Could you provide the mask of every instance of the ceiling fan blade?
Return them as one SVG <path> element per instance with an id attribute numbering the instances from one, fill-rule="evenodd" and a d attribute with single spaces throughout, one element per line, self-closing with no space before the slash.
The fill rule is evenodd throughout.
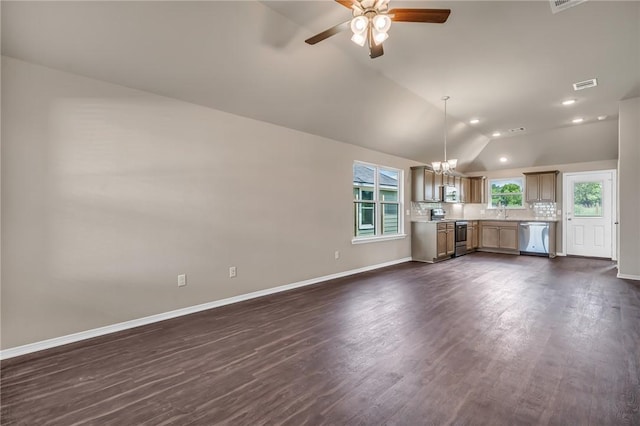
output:
<path id="1" fill-rule="evenodd" d="M 351 9 L 353 5 L 353 1 L 351 0 L 334 0 L 338 3 L 342 5 L 347 8 Z"/>
<path id="2" fill-rule="evenodd" d="M 308 44 L 313 45 L 330 37 L 336 34 L 349 28 L 350 20 L 345 22 L 341 23 L 322 32 L 304 41 Z"/>
<path id="3" fill-rule="evenodd" d="M 388 12 L 394 22 L 411 22 L 434 23 L 443 23 L 447 21 L 451 11 L 450 9 L 408 9 L 400 8 L 398 9 L 393 9 Z"/>
<path id="4" fill-rule="evenodd" d="M 383 55 L 384 54 L 383 45 L 381 42 L 380 44 L 376 46 L 374 42 L 371 46 L 370 44 L 369 54 L 371 59 L 374 59 Z"/>

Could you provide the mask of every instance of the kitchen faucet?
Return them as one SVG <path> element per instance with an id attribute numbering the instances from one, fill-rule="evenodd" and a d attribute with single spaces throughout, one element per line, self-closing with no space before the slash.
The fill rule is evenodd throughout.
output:
<path id="1" fill-rule="evenodd" d="M 507 219 L 508 215 L 507 214 L 506 204 L 505 206 L 503 202 L 500 202 L 498 205 L 498 217 L 502 216 L 503 219 Z"/>

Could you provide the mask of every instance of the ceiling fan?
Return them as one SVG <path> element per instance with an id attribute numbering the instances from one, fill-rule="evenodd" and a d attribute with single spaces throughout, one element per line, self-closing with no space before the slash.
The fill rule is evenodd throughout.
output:
<path id="1" fill-rule="evenodd" d="M 387 33 L 392 22 L 445 23 L 449 16 L 451 9 L 410 9 L 404 8 L 388 9 L 389 0 L 334 0 L 338 3 L 352 10 L 353 18 L 328 29 L 306 40 L 307 44 L 313 45 L 349 28 L 351 29 L 353 34 L 351 40 L 358 45 L 363 46 L 368 43 L 370 57 L 373 59 L 383 55 L 383 43 L 388 37 Z"/>

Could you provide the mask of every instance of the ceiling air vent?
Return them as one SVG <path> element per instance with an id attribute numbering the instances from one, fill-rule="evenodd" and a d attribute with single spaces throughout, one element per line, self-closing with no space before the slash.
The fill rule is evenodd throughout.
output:
<path id="1" fill-rule="evenodd" d="M 552 13 L 557 13 L 582 3 L 587 0 L 550 0 L 550 4 Z"/>
<path id="2" fill-rule="evenodd" d="M 592 79 L 579 82 L 573 84 L 574 91 L 576 91 L 594 87 L 597 86 L 597 79 Z"/>

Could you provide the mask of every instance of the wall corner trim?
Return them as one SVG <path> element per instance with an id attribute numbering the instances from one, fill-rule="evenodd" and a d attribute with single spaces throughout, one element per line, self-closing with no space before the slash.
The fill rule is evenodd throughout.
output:
<path id="1" fill-rule="evenodd" d="M 640 275 L 636 275 L 624 274 L 618 272 L 617 274 L 617 278 L 626 279 L 636 280 L 640 281 Z"/>
<path id="2" fill-rule="evenodd" d="M 0 351 L 0 360 L 7 359 L 76 342 L 162 321 L 227 305 L 260 297 L 320 283 L 339 278 L 411 261 L 411 257 L 399 259 L 315 278 L 257 291 L 188 307 L 127 321 L 93 329 L 10 348 Z"/>

